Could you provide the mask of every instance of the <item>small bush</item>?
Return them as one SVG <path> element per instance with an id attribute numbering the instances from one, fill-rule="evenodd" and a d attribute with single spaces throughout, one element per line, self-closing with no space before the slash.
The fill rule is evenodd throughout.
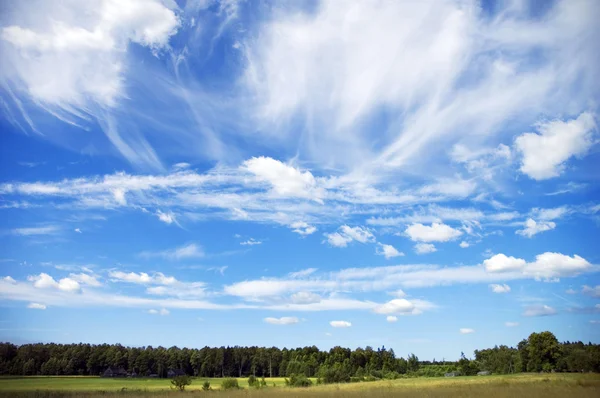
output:
<path id="1" fill-rule="evenodd" d="M 288 380 L 286 377 L 285 381 L 286 385 L 292 387 L 308 387 L 312 385 L 312 381 L 306 377 L 307 376 L 300 374 L 302 375 L 291 374 Z"/>
<path id="2" fill-rule="evenodd" d="M 267 387 L 267 383 L 264 376 L 263 376 L 260 381 L 260 386 L 263 387 Z"/>
<path id="3" fill-rule="evenodd" d="M 401 377 L 401 375 L 397 372 L 389 372 L 385 374 L 385 377 L 386 379 L 395 380 Z"/>
<path id="4" fill-rule="evenodd" d="M 371 375 L 369 375 L 364 378 L 365 381 L 370 382 L 379 380 L 378 378 Z"/>
<path id="5" fill-rule="evenodd" d="M 202 390 L 204 391 L 208 391 L 211 390 L 210 382 L 209 381 L 205 381 L 202 386 Z"/>
<path id="6" fill-rule="evenodd" d="M 254 375 L 250 375 L 248 378 L 248 383 L 249 387 L 254 387 L 258 386 L 258 380 Z"/>
<path id="7" fill-rule="evenodd" d="M 238 380 L 234 378 L 227 378 L 223 380 L 221 384 L 221 389 L 224 390 L 234 389 L 238 389 L 240 388 L 238 382 Z"/>
<path id="8" fill-rule="evenodd" d="M 350 382 L 354 383 L 357 382 L 362 382 L 364 378 L 362 377 L 351 377 L 350 380 Z"/>
<path id="9" fill-rule="evenodd" d="M 172 387 L 181 391 L 184 391 L 186 386 L 191 384 L 192 382 L 191 378 L 190 377 L 186 375 L 181 375 L 183 376 L 178 376 L 174 377 L 171 381 Z"/>

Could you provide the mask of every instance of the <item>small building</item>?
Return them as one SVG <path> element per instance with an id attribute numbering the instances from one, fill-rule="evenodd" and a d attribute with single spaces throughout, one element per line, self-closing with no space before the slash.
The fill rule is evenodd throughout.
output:
<path id="1" fill-rule="evenodd" d="M 479 376 L 486 376 L 491 374 L 491 372 L 487 371 L 481 371 L 476 374 Z"/>
<path id="2" fill-rule="evenodd" d="M 121 367 L 118 368 L 110 367 L 103 373 L 102 377 L 125 377 L 127 376 L 127 372 Z"/>
<path id="3" fill-rule="evenodd" d="M 460 375 L 460 372 L 456 371 L 452 372 L 446 373 L 443 375 L 446 377 L 455 377 Z"/>
<path id="4" fill-rule="evenodd" d="M 168 378 L 172 378 L 178 376 L 183 376 L 187 374 L 182 370 L 180 369 L 170 369 L 169 371 L 168 369 L 167 376 Z"/>

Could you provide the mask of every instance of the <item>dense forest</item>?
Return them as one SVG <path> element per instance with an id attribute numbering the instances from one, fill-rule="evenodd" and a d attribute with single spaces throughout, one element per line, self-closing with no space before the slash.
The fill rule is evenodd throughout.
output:
<path id="1" fill-rule="evenodd" d="M 515 348 L 502 346 L 475 351 L 473 360 L 461 353 L 461 359 L 455 362 L 447 361 L 422 361 L 412 354 L 405 358 L 396 356 L 392 349 L 367 347 L 353 350 L 336 346 L 328 351 L 320 351 L 316 346 L 291 349 L 252 347 L 205 347 L 200 349 L 151 347 L 134 348 L 119 345 L 61 344 L 27 344 L 19 346 L 8 343 L 0 343 L 0 375 L 100 375 L 109 367 L 119 368 L 141 376 L 166 377 L 169 369 L 182 370 L 189 375 L 208 377 L 246 376 L 250 375 L 270 377 L 300 375 L 319 377 L 331 382 L 349 381 L 353 378 L 392 378 L 422 376 L 441 376 L 451 371 L 461 375 L 473 375 L 480 371 L 495 373 L 540 372 L 600 372 L 600 345 L 580 342 L 568 342 L 560 343 L 551 332 L 532 333 Z"/>

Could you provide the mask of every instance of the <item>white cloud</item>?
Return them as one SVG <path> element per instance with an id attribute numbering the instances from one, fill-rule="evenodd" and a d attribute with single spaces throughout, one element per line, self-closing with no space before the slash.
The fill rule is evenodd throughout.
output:
<path id="1" fill-rule="evenodd" d="M 557 225 L 553 222 L 549 221 L 548 222 L 544 221 L 539 221 L 537 222 L 530 218 L 525 222 L 525 228 L 521 230 L 517 230 L 515 233 L 530 238 L 536 234 L 554 229 Z"/>
<path id="2" fill-rule="evenodd" d="M 596 285 L 595 287 L 591 287 L 586 285 L 584 285 L 582 289 L 582 293 L 593 297 L 600 298 L 600 285 Z"/>
<path id="3" fill-rule="evenodd" d="M 562 206 L 554 208 L 535 208 L 531 210 L 533 217 L 545 221 L 558 219 L 570 214 L 573 212 L 573 209 L 567 206 Z"/>
<path id="4" fill-rule="evenodd" d="M 262 244 L 262 241 L 255 240 L 254 238 L 251 238 L 247 240 L 239 243 L 241 244 L 239 245 L 248 245 L 252 246 L 254 245 L 258 245 Z"/>
<path id="5" fill-rule="evenodd" d="M 584 112 L 575 119 L 567 121 L 556 120 L 539 123 L 536 127 L 540 133 L 525 133 L 515 139 L 515 147 L 523 155 L 520 171 L 537 180 L 544 180 L 561 175 L 566 167 L 565 163 L 572 157 L 579 157 L 584 156 L 594 142 L 593 133 L 596 127 L 594 116 L 590 113 Z"/>
<path id="6" fill-rule="evenodd" d="M 34 302 L 27 304 L 27 308 L 32 309 L 44 310 L 47 308 L 46 305 L 38 303 L 32 303 Z"/>
<path id="7" fill-rule="evenodd" d="M 535 305 L 527 306 L 524 311 L 523 316 L 529 317 L 533 317 L 548 316 L 554 315 L 558 312 L 555 309 L 547 305 L 543 305 L 539 304 L 541 305 Z"/>
<path id="8" fill-rule="evenodd" d="M 437 249 L 434 244 L 426 243 L 417 243 L 414 247 L 415 253 L 420 254 L 425 254 L 432 253 L 437 251 Z"/>
<path id="9" fill-rule="evenodd" d="M 104 0 L 92 3 L 73 1 L 58 3 L 38 2 L 34 10 L 18 6 L 12 7 L 12 14 L 28 16 L 18 18 L 19 25 L 4 26 L 0 34 L 3 41 L 4 61 L 1 79 L 16 88 L 12 96 L 18 101 L 29 100 L 58 119 L 74 126 L 79 126 L 79 122 L 89 122 L 90 116 L 95 117 L 110 141 L 122 155 L 135 164 L 159 164 L 156 155 L 145 140 L 129 132 L 125 135 L 117 133 L 111 110 L 127 97 L 128 47 L 133 43 L 146 47 L 158 55 L 159 50 L 167 48 L 169 39 L 179 27 L 179 20 L 175 13 L 162 2 L 154 0 Z M 24 108 L 20 106 L 21 113 L 33 130 L 37 130 Z"/>
<path id="10" fill-rule="evenodd" d="M 490 284 L 489 286 L 493 293 L 509 293 L 511 290 L 510 286 L 509 286 L 506 284 Z"/>
<path id="11" fill-rule="evenodd" d="M 460 328 L 459 330 L 460 334 L 470 334 L 475 333 L 475 330 L 471 328 Z"/>
<path id="12" fill-rule="evenodd" d="M 378 306 L 374 308 L 374 312 L 380 314 L 384 314 L 419 315 L 424 311 L 429 310 L 435 307 L 432 303 L 424 300 L 414 299 L 409 301 L 409 300 L 402 298 L 397 298 Z"/>
<path id="13" fill-rule="evenodd" d="M 81 284 L 97 287 L 102 286 L 101 282 L 98 281 L 96 276 L 91 275 L 83 273 L 76 274 L 70 273 L 69 278 Z"/>
<path id="14" fill-rule="evenodd" d="M 380 243 L 378 243 L 378 247 L 376 250 L 376 254 L 381 255 L 382 255 L 387 259 L 396 257 L 400 256 L 404 256 L 404 253 L 398 251 L 394 246 Z"/>
<path id="15" fill-rule="evenodd" d="M 299 319 L 296 317 L 282 317 L 280 318 L 268 317 L 263 320 L 267 323 L 277 325 L 287 325 L 299 323 Z"/>
<path id="16" fill-rule="evenodd" d="M 388 322 L 392 323 L 397 322 L 398 318 L 395 316 L 394 316 L 391 315 L 386 317 L 387 322 Z"/>
<path id="17" fill-rule="evenodd" d="M 330 324 L 332 327 L 337 328 L 347 328 L 352 326 L 352 324 L 350 322 L 346 321 L 331 321 Z"/>
<path id="18" fill-rule="evenodd" d="M 577 291 L 573 289 L 569 288 L 571 289 L 568 289 L 564 292 L 567 294 L 574 295 L 572 294 L 577 294 Z"/>
<path id="19" fill-rule="evenodd" d="M 361 243 L 375 242 L 375 238 L 373 234 L 368 230 L 359 226 L 354 227 L 350 227 L 347 225 L 342 225 L 337 232 L 327 234 L 324 234 L 329 244 L 336 247 L 346 247 L 349 243 L 353 241 L 357 241 Z"/>
<path id="20" fill-rule="evenodd" d="M 82 289 L 79 284 L 76 280 L 69 278 L 61 278 L 58 282 L 53 278 L 49 275 L 45 273 L 41 273 L 38 275 L 32 275 L 27 278 L 29 281 L 34 282 L 34 287 L 42 289 L 51 288 L 58 289 L 62 291 L 69 292 L 78 292 Z"/>
<path id="21" fill-rule="evenodd" d="M 285 197 L 295 197 L 311 199 L 321 203 L 325 192 L 323 188 L 318 186 L 317 181 L 312 174 L 308 171 L 303 172 L 296 168 L 269 157 L 264 157 L 254 157 L 244 162 L 242 167 L 252 173 L 260 180 L 270 183 L 274 194 Z"/>
<path id="22" fill-rule="evenodd" d="M 405 233 L 411 240 L 419 242 L 445 242 L 454 239 L 463 234 L 462 232 L 442 223 L 432 223 L 431 226 L 427 226 L 420 223 L 416 223 L 409 226 L 405 231 Z"/>
<path id="23" fill-rule="evenodd" d="M 516 271 L 520 270 L 524 268 L 526 264 L 525 260 L 512 257 L 508 257 L 505 255 L 500 253 L 495 255 L 489 259 L 484 260 L 483 264 L 487 272 L 505 272 Z"/>
<path id="24" fill-rule="evenodd" d="M 199 258 L 204 256 L 204 252 L 202 249 L 202 247 L 194 243 L 191 243 L 174 249 L 167 250 L 156 252 L 148 252 L 148 251 L 140 253 L 140 256 L 149 258 L 154 257 L 160 257 L 171 260 L 179 260 L 193 258 Z"/>
<path id="25" fill-rule="evenodd" d="M 458 245 L 462 248 L 467 248 L 471 245 L 468 242 L 464 241 L 463 241 Z"/>
<path id="26" fill-rule="evenodd" d="M 148 310 L 147 313 L 154 315 L 158 315 L 165 316 L 170 314 L 170 311 L 164 308 L 163 308 L 159 310 L 153 309 Z"/>
<path id="27" fill-rule="evenodd" d="M 297 233 L 303 236 L 306 236 L 316 232 L 317 228 L 305 222 L 295 222 L 290 225 L 291 229 L 292 228 L 293 232 Z"/>
<path id="28" fill-rule="evenodd" d="M 515 327 L 519 326 L 519 322 L 512 322 L 508 321 L 510 322 L 505 322 L 505 326 L 508 327 Z"/>
<path id="29" fill-rule="evenodd" d="M 308 268 L 306 269 L 294 272 L 289 273 L 288 276 L 291 278 L 301 278 L 306 277 L 314 273 L 319 269 L 316 268 Z"/>
<path id="30" fill-rule="evenodd" d="M 82 233 L 81 229 L 80 228 L 76 228 L 75 227 L 74 232 L 78 233 Z"/>
<path id="31" fill-rule="evenodd" d="M 587 260 L 577 255 L 571 257 L 560 253 L 547 252 L 536 256 L 536 261 L 527 264 L 524 274 L 533 276 L 537 279 L 545 279 L 549 280 L 555 278 L 575 276 L 590 269 L 592 266 Z"/>
<path id="32" fill-rule="evenodd" d="M 176 221 L 176 217 L 174 213 L 170 212 L 165 213 L 159 210 L 156 214 L 160 221 L 161 221 L 167 224 L 171 224 Z"/>
<path id="33" fill-rule="evenodd" d="M 113 281 L 140 284 L 172 285 L 178 283 L 177 279 L 171 276 L 165 276 L 162 272 L 157 272 L 151 275 L 147 273 L 143 272 L 139 273 L 131 272 L 128 273 L 120 271 L 110 271 L 109 276 Z"/>
<path id="34" fill-rule="evenodd" d="M 390 292 L 390 295 L 394 296 L 398 298 L 401 298 L 406 297 L 406 293 L 402 290 L 400 289 L 395 290 L 397 291 Z"/>
<path id="35" fill-rule="evenodd" d="M 16 280 L 10 276 L 7 276 L 3 278 L 3 282 L 4 281 L 11 284 L 15 284 L 16 282 Z"/>
<path id="36" fill-rule="evenodd" d="M 47 225 L 49 226 L 30 227 L 16 228 L 12 230 L 12 234 L 23 236 L 46 235 L 50 235 L 58 233 L 61 229 L 57 226 L 53 225 Z"/>
<path id="37" fill-rule="evenodd" d="M 318 303 L 322 300 L 321 296 L 315 293 L 304 291 L 300 292 L 299 292 L 292 294 L 290 298 L 292 303 L 297 304 L 309 304 Z"/>

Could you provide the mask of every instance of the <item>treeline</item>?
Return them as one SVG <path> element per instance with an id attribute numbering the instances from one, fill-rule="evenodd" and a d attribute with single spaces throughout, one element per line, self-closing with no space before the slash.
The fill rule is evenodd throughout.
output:
<path id="1" fill-rule="evenodd" d="M 109 367 L 122 369 L 141 376 L 155 375 L 166 377 L 169 369 L 183 370 L 187 375 L 206 377 L 245 377 L 249 375 L 271 377 L 288 377 L 292 375 L 321 378 L 324 382 L 344 382 L 356 378 L 361 379 L 410 377 L 419 376 L 440 376 L 450 372 L 463 375 L 471 375 L 481 371 L 488 371 L 492 373 L 511 373 L 549 371 L 572 372 L 600 372 L 600 345 L 566 342 L 560 344 L 551 332 L 532 333 L 515 348 L 503 346 L 475 351 L 475 359 L 469 359 L 462 355 L 460 361 L 421 361 L 412 353 L 407 358 L 397 357 L 393 349 L 365 347 L 353 350 L 337 346 L 327 351 L 320 351 L 316 346 L 291 349 L 252 347 L 228 347 L 193 349 L 173 347 L 125 347 L 120 345 L 60 344 L 27 344 L 19 346 L 8 343 L 0 343 L 0 375 L 100 375 Z"/>

